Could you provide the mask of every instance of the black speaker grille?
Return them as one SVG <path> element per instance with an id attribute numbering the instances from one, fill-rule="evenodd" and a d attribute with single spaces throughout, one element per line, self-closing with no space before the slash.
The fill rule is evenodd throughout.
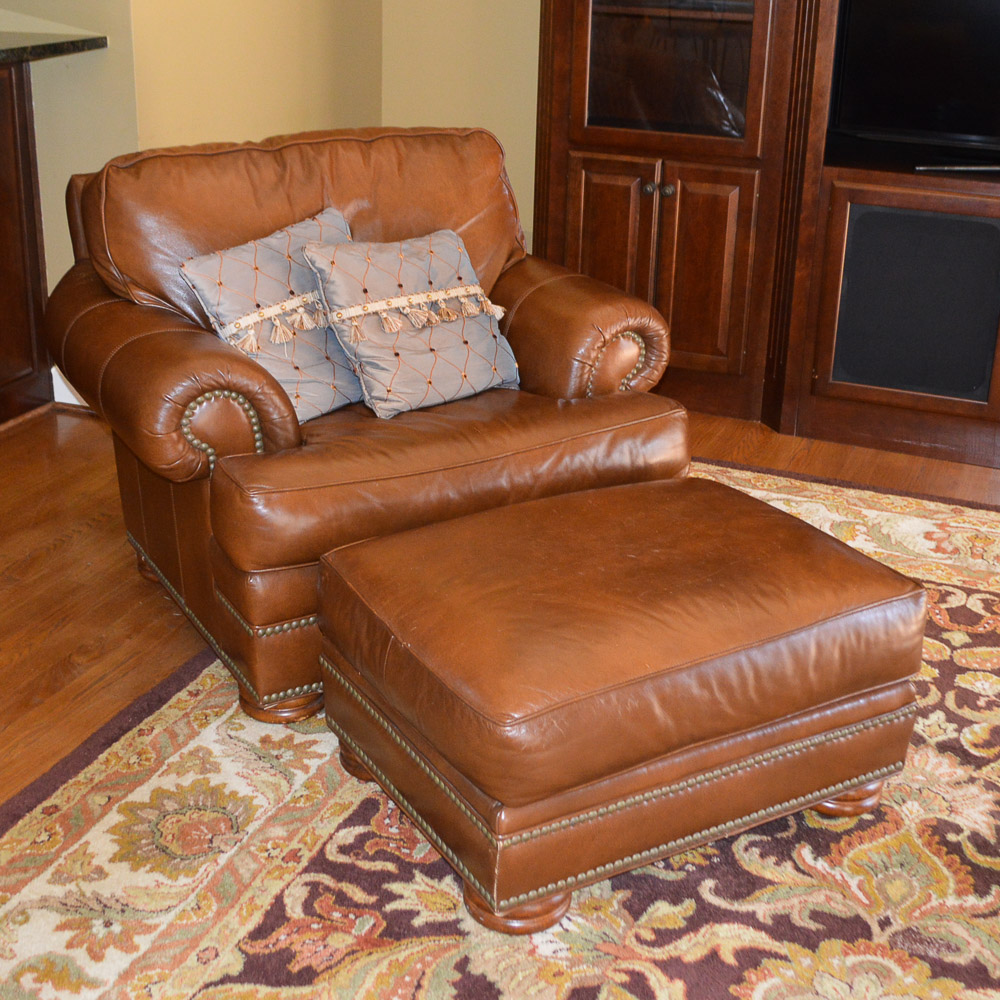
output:
<path id="1" fill-rule="evenodd" d="M 850 211 L 833 366 L 833 380 L 961 399 L 987 401 L 1000 320 L 1000 220 L 854 204 Z"/>

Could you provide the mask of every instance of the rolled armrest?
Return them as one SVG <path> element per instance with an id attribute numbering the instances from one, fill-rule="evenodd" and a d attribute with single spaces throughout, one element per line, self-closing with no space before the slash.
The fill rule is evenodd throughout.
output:
<path id="1" fill-rule="evenodd" d="M 649 390 L 661 379 L 669 357 L 669 332 L 664 318 L 649 304 L 601 282 L 575 273 L 561 266 L 530 255 L 503 272 L 491 291 L 490 299 L 507 311 L 500 324 L 518 360 L 522 387 L 528 391 L 564 398 L 598 395 L 623 390 Z"/>
<path id="2" fill-rule="evenodd" d="M 203 328 L 167 309 L 138 305 L 111 293 L 87 261 L 74 265 L 52 293 L 44 318 L 50 354 L 69 381 L 143 463 L 167 479 L 180 482 L 207 476 L 217 456 L 284 449 L 301 443 L 299 425 L 289 398 L 276 380 L 262 367 Z"/>

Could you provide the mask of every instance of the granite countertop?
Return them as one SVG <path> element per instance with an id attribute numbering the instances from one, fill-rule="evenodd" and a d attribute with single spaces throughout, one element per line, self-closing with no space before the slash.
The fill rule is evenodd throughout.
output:
<path id="1" fill-rule="evenodd" d="M 71 35 L 0 31 L 0 64 L 32 61 L 45 58 L 64 55 L 107 47 L 108 41 L 106 36 L 90 35 Z"/>

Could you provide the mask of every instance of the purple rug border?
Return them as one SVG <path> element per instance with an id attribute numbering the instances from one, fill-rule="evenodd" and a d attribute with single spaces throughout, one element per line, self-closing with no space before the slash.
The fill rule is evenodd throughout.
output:
<path id="1" fill-rule="evenodd" d="M 891 495 L 977 510 L 1000 513 L 1000 506 L 980 501 L 962 500 L 956 498 L 881 487 L 794 471 L 697 456 L 692 456 L 692 461 L 705 465 L 765 474 L 801 481 L 852 489 L 878 494 Z"/>
<path id="2" fill-rule="evenodd" d="M 21 819 L 52 795 L 60 787 L 77 775 L 115 742 L 168 702 L 174 696 L 217 660 L 216 654 L 209 648 L 190 659 L 153 688 L 133 701 L 46 772 L 8 800 L 0 804 L 0 836 L 4 835 Z"/>

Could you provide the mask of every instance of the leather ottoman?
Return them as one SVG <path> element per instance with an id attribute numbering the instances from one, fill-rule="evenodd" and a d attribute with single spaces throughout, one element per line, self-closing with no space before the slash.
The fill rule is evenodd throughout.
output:
<path id="1" fill-rule="evenodd" d="M 460 874 L 471 915 L 497 931 L 528 933 L 552 925 L 566 912 L 574 888 L 811 805 L 834 814 L 862 812 L 876 805 L 884 778 L 902 767 L 916 710 L 910 676 L 919 669 L 926 600 L 918 585 L 783 512 L 711 481 L 686 479 L 605 488 L 517 504 L 339 548 L 321 560 L 320 602 L 326 713 L 348 772 L 380 784 Z"/>

